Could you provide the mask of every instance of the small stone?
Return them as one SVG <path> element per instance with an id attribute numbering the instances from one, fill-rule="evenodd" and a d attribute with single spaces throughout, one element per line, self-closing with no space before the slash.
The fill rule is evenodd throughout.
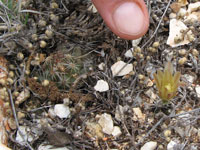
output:
<path id="1" fill-rule="evenodd" d="M 178 0 L 178 3 L 182 4 L 180 5 L 182 6 L 186 6 L 188 4 L 188 0 Z"/>
<path id="2" fill-rule="evenodd" d="M 157 145 L 157 142 L 151 141 L 146 143 L 141 147 L 141 149 L 139 150 L 152 150 L 156 149 Z"/>
<path id="3" fill-rule="evenodd" d="M 188 5 L 188 9 L 187 12 L 190 13 L 196 11 L 200 8 L 200 2 L 195 2 L 197 3 L 191 3 Z"/>
<path id="4" fill-rule="evenodd" d="M 141 109 L 138 107 L 137 108 L 133 108 L 134 115 L 133 118 L 134 121 L 138 121 L 139 119 L 140 122 L 144 122 L 145 121 L 145 117 L 146 115 L 142 113 Z"/>
<path id="5" fill-rule="evenodd" d="M 93 122 L 86 122 L 86 128 L 87 128 L 91 138 L 100 139 L 102 139 L 104 136 L 102 131 L 102 127 L 97 123 Z"/>
<path id="6" fill-rule="evenodd" d="M 50 108 L 48 111 L 48 115 L 49 115 L 51 119 L 52 117 L 52 119 L 56 117 L 56 116 L 55 112 L 53 108 Z"/>
<path id="7" fill-rule="evenodd" d="M 197 97 L 200 98 L 200 85 L 196 85 L 195 90 L 197 94 Z"/>
<path id="8" fill-rule="evenodd" d="M 148 78 L 146 79 L 144 84 L 148 87 L 152 87 L 153 86 L 153 82 Z"/>
<path id="9" fill-rule="evenodd" d="M 132 46 L 134 47 L 138 46 L 142 39 L 142 36 L 141 38 L 134 40 L 132 40 Z"/>
<path id="10" fill-rule="evenodd" d="M 176 18 L 176 14 L 174 13 L 170 13 L 169 18 L 171 19 L 175 19 Z"/>
<path id="11" fill-rule="evenodd" d="M 17 132 L 16 139 L 16 141 L 23 145 L 27 144 L 24 142 L 26 141 L 31 142 L 33 140 L 33 136 L 30 134 L 31 130 L 31 129 L 25 126 L 19 126 L 19 128 Z M 21 135 L 22 133 L 22 137 Z"/>
<path id="12" fill-rule="evenodd" d="M 45 143 L 46 144 L 41 144 L 38 148 L 38 150 L 70 150 L 66 147 L 62 147 L 54 148 L 56 147 L 52 145 L 48 145 Z"/>
<path id="13" fill-rule="evenodd" d="M 156 94 L 151 90 L 153 89 L 150 89 L 146 91 L 145 94 L 146 95 L 153 101 L 156 99 Z"/>
<path id="14" fill-rule="evenodd" d="M 64 118 L 68 118 L 70 114 L 70 112 L 69 107 L 63 104 L 56 104 L 54 108 L 54 111 L 57 116 L 62 119 Z"/>
<path id="15" fill-rule="evenodd" d="M 183 33 L 180 32 L 183 30 L 187 30 L 188 28 L 181 20 L 173 19 L 171 19 L 170 22 L 170 29 L 169 36 L 167 40 L 167 44 L 171 46 L 171 47 L 175 47 L 187 44 L 191 43 L 190 42 L 186 37 L 185 39 Z"/>
<path id="16" fill-rule="evenodd" d="M 170 141 L 167 146 L 167 150 L 174 150 L 175 145 L 177 145 L 177 143 L 173 141 Z"/>
<path id="17" fill-rule="evenodd" d="M 186 10 L 184 8 L 180 8 L 179 12 L 177 13 L 178 17 L 182 17 L 181 18 L 185 16 L 186 14 Z"/>
<path id="18" fill-rule="evenodd" d="M 179 12 L 180 8 L 181 8 L 181 4 L 177 2 L 173 2 L 170 6 L 170 7 L 173 11 L 174 12 L 176 13 Z"/>
<path id="19" fill-rule="evenodd" d="M 114 126 L 112 133 L 113 136 L 115 137 L 119 137 L 122 133 L 120 127 L 116 126 Z"/>
<path id="20" fill-rule="evenodd" d="M 12 150 L 5 145 L 6 144 L 0 143 L 0 144 L 0 149 L 3 150 Z"/>
<path id="21" fill-rule="evenodd" d="M 113 125 L 113 121 L 111 115 L 106 113 L 105 113 L 103 114 L 102 114 L 98 122 L 102 128 L 102 131 L 107 134 L 110 135 L 111 135 L 114 127 Z"/>
<path id="22" fill-rule="evenodd" d="M 194 12 L 190 14 L 184 19 L 185 24 L 186 23 L 190 23 L 191 24 L 192 23 L 199 22 L 200 20 L 199 21 L 200 16 L 200 12 Z"/>
<path id="23" fill-rule="evenodd" d="M 122 61 L 119 61 L 117 62 L 111 66 L 111 68 L 113 76 L 123 76 L 128 74 L 133 71 L 133 65 L 131 64 L 126 64 L 126 63 Z"/>
<path id="24" fill-rule="evenodd" d="M 104 92 L 109 90 L 109 86 L 107 82 L 103 80 L 98 80 L 96 85 L 94 87 L 95 90 L 100 92 Z"/>
<path id="25" fill-rule="evenodd" d="M 88 11 L 90 11 L 94 13 L 97 13 L 98 12 L 95 6 L 92 4 L 88 9 Z"/>
<path id="26" fill-rule="evenodd" d="M 98 66 L 99 70 L 104 70 L 105 66 L 105 63 L 100 63 Z"/>
<path id="27" fill-rule="evenodd" d="M 123 107 L 120 105 L 116 107 L 115 115 L 115 119 L 119 121 L 123 120 L 121 119 L 124 118 L 124 114 Z"/>
<path id="28" fill-rule="evenodd" d="M 127 51 L 126 52 L 125 54 L 124 54 L 126 58 L 133 58 L 133 48 L 132 48 Z"/>
<path id="29" fill-rule="evenodd" d="M 194 76 L 188 74 L 184 74 L 185 79 L 191 84 L 194 82 L 195 78 Z"/>

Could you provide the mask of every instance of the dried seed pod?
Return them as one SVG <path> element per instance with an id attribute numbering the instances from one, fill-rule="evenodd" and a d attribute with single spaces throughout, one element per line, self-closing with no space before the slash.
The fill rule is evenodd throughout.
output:
<path id="1" fill-rule="evenodd" d="M 47 29 L 45 32 L 45 33 L 48 38 L 52 38 L 53 36 L 53 32 L 51 30 Z"/>
<path id="2" fill-rule="evenodd" d="M 32 43 L 28 43 L 28 45 L 27 45 L 29 50 L 33 50 L 33 44 Z"/>
<path id="3" fill-rule="evenodd" d="M 41 48 L 45 48 L 47 45 L 47 43 L 46 42 L 42 40 L 41 42 L 40 40 L 40 46 Z"/>
<path id="4" fill-rule="evenodd" d="M 7 79 L 8 75 L 8 63 L 6 59 L 2 56 L 0 56 L 0 79 L 5 80 Z"/>
<path id="5" fill-rule="evenodd" d="M 19 97 L 19 92 L 18 91 L 14 91 L 13 94 L 13 96 L 17 97 L 18 95 Z"/>
<path id="6" fill-rule="evenodd" d="M 7 78 L 7 84 L 11 85 L 12 84 L 14 83 L 13 79 L 9 78 Z"/>
<path id="7" fill-rule="evenodd" d="M 149 56 L 147 56 L 146 59 L 149 60 L 152 58 Z"/>
<path id="8" fill-rule="evenodd" d="M 141 48 L 140 47 L 136 47 L 134 51 L 134 52 L 139 53 L 141 53 Z"/>
<path id="9" fill-rule="evenodd" d="M 144 58 L 144 55 L 143 54 L 139 54 L 139 58 L 142 59 Z"/>
<path id="10" fill-rule="evenodd" d="M 199 51 L 197 49 L 193 49 L 192 51 L 192 55 L 195 56 L 199 56 Z"/>
<path id="11" fill-rule="evenodd" d="M 18 55 L 17 56 L 18 60 L 22 61 L 24 58 L 24 54 L 20 52 L 16 54 Z"/>
<path id="12" fill-rule="evenodd" d="M 186 50 L 185 49 L 181 49 L 180 51 L 179 49 L 179 54 L 182 56 L 186 55 Z"/>
<path id="13" fill-rule="evenodd" d="M 6 85 L 7 81 L 6 79 L 2 78 L 0 80 L 0 84 L 4 86 Z"/>
<path id="14" fill-rule="evenodd" d="M 46 23 L 47 24 L 45 20 L 39 20 L 38 24 L 40 28 L 41 27 L 46 27 Z"/>
<path id="15" fill-rule="evenodd" d="M 48 86 L 49 84 L 49 80 L 44 80 L 42 83 L 43 86 Z"/>
<path id="16" fill-rule="evenodd" d="M 54 15 L 56 14 L 51 14 L 50 16 L 50 20 L 55 21 L 53 22 L 58 22 L 59 18 L 59 16 Z"/>
<path id="17" fill-rule="evenodd" d="M 53 1 L 50 5 L 51 8 L 54 9 L 58 8 L 58 4 L 54 2 Z"/>
<path id="18" fill-rule="evenodd" d="M 140 74 L 139 73 L 138 78 L 140 80 L 142 80 L 146 77 L 144 75 Z"/>
<path id="19" fill-rule="evenodd" d="M 179 65 L 182 65 L 186 63 L 187 59 L 186 57 L 182 57 L 184 58 L 180 58 L 178 62 Z"/>
<path id="20" fill-rule="evenodd" d="M 160 44 L 157 40 L 156 42 L 153 43 L 153 47 L 156 48 L 158 48 Z"/>
<path id="21" fill-rule="evenodd" d="M 36 34 L 32 34 L 31 37 L 33 41 L 37 41 L 38 39 L 38 35 Z"/>
<path id="22" fill-rule="evenodd" d="M 31 74 L 30 73 L 30 70 L 26 70 L 25 73 L 27 75 Z"/>

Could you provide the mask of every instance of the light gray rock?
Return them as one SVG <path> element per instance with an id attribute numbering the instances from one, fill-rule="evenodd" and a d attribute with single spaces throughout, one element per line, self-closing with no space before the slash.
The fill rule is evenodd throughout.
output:
<path id="1" fill-rule="evenodd" d="M 139 150 L 152 150 L 156 149 L 157 145 L 157 142 L 151 141 L 146 143 L 141 147 L 141 149 Z"/>

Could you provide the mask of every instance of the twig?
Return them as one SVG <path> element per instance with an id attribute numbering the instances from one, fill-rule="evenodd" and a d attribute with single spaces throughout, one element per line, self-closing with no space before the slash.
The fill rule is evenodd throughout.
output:
<path id="1" fill-rule="evenodd" d="M 18 18 L 20 21 L 20 16 L 21 8 L 21 4 L 22 0 L 18 0 Z"/>
<path id="2" fill-rule="evenodd" d="M 147 42 L 140 48 L 144 48 L 152 39 L 156 34 L 164 17 L 167 11 L 172 0 L 169 0 L 169 1 L 163 14 L 154 32 Z"/>
<path id="3" fill-rule="evenodd" d="M 200 113 L 200 108 L 197 108 L 190 111 L 186 112 L 184 112 L 179 114 L 167 116 L 170 118 L 173 118 L 183 115 L 189 114 L 194 112 L 198 112 L 199 111 Z"/>
<path id="4" fill-rule="evenodd" d="M 48 15 L 46 14 L 38 11 L 32 10 L 21 10 L 20 13 L 33 13 L 43 15 Z"/>
<path id="5" fill-rule="evenodd" d="M 167 116 L 163 116 L 151 129 L 141 140 L 140 139 L 137 145 L 140 145 L 144 140 L 146 138 L 156 129 L 158 125 L 159 125 L 167 118 L 169 118 Z"/>
<path id="6" fill-rule="evenodd" d="M 12 96 L 11 90 L 8 88 L 7 89 L 9 95 L 10 101 L 10 102 L 13 114 L 16 124 L 16 125 L 18 129 L 19 134 L 27 146 L 28 146 L 30 150 L 34 150 L 29 143 L 25 140 L 23 135 L 21 131 L 20 132 L 18 117 L 17 116 L 15 107 L 14 102 Z"/>

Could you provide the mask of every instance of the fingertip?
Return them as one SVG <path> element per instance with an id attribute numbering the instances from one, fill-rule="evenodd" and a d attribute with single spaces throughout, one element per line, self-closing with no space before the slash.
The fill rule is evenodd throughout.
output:
<path id="1" fill-rule="evenodd" d="M 117 35 L 122 38 L 131 40 L 136 39 L 142 36 L 147 32 L 149 25 L 149 18 L 145 3 L 141 0 L 114 0 L 116 1 L 108 0 L 92 0 L 94 4 L 103 18 L 105 22 L 113 32 Z"/>

